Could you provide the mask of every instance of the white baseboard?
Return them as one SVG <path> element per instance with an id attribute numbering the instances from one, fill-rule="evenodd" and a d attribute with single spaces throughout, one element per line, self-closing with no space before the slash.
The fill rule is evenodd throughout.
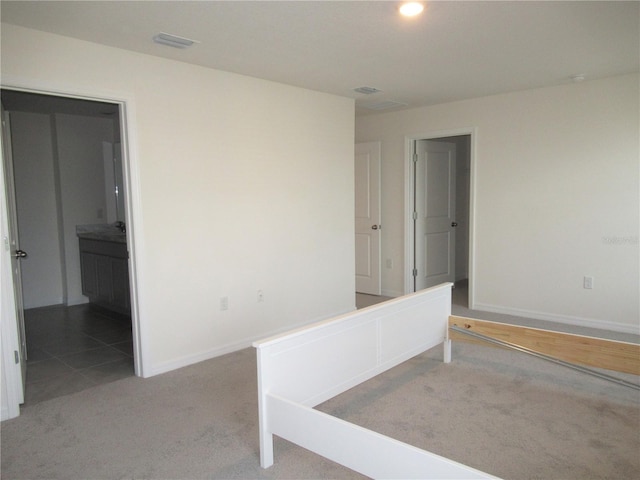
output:
<path id="1" fill-rule="evenodd" d="M 494 305 L 480 303 L 476 303 L 472 309 L 495 313 L 555 322 L 569 325 L 592 328 L 631 334 L 640 334 L 640 325 L 630 325 L 594 319 L 556 314 Z"/>
<path id="2" fill-rule="evenodd" d="M 287 332 L 302 327 L 307 326 L 313 323 L 335 317 L 349 312 L 355 310 L 355 306 L 351 309 L 346 311 L 338 312 L 332 315 L 288 326 L 275 330 L 216 347 L 212 349 L 179 358 L 179 359 L 161 363 L 150 368 L 150 374 L 144 376 L 147 378 L 208 360 L 230 353 L 247 348 L 251 347 L 255 341 L 261 340 Z"/>
<path id="3" fill-rule="evenodd" d="M 186 356 L 179 359 L 161 363 L 152 367 L 149 375 L 145 375 L 146 378 L 165 373 L 217 357 L 242 349 L 247 348 L 252 345 L 250 341 L 242 341 L 225 345 L 209 350 L 195 354 Z"/>
<path id="4" fill-rule="evenodd" d="M 33 301 L 29 302 L 24 302 L 23 305 L 24 310 L 34 309 L 39 308 L 60 305 L 65 304 L 62 297 L 57 298 L 38 298 Z"/>
<path id="5" fill-rule="evenodd" d="M 82 296 L 80 297 L 68 298 L 67 301 L 66 306 L 72 306 L 89 303 L 89 299 L 86 297 Z"/>
<path id="6" fill-rule="evenodd" d="M 383 290 L 382 293 L 383 296 L 391 297 L 394 298 L 399 297 L 404 295 L 404 292 L 400 292 L 391 290 Z"/>

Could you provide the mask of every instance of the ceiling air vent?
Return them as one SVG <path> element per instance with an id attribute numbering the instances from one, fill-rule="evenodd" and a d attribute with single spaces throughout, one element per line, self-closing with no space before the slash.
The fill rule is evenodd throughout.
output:
<path id="1" fill-rule="evenodd" d="M 362 107 L 373 110 L 383 110 L 400 107 L 404 107 L 409 104 L 393 101 L 385 101 L 364 105 Z"/>
<path id="2" fill-rule="evenodd" d="M 194 44 L 200 42 L 186 38 L 166 33 L 161 32 L 153 37 L 153 42 L 169 46 L 176 48 L 184 49 L 190 47 Z"/>
<path id="3" fill-rule="evenodd" d="M 364 87 L 359 87 L 354 89 L 355 92 L 363 94 L 368 95 L 380 92 L 382 91 L 378 89 L 373 87 L 362 86 Z"/>

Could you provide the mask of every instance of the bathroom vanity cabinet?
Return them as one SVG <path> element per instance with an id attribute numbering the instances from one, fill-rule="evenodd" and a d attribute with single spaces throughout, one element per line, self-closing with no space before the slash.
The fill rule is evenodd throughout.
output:
<path id="1" fill-rule="evenodd" d="M 84 238 L 80 236 L 79 240 L 82 286 L 82 294 L 90 298 L 90 302 L 113 311 L 123 314 L 130 315 L 130 296 L 128 266 L 128 254 L 126 242 L 110 239 L 102 239 Z"/>

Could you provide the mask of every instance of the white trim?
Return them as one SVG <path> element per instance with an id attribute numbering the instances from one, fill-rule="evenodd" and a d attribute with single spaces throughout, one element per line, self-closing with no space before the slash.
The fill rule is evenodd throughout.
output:
<path id="1" fill-rule="evenodd" d="M 540 320 L 575 326 L 584 327 L 630 334 L 638 335 L 638 326 L 581 317 L 562 315 L 552 313 L 516 308 L 488 304 L 480 303 L 476 303 L 475 310 Z"/>
<path id="2" fill-rule="evenodd" d="M 399 297 L 404 295 L 404 292 L 392 290 L 382 290 L 382 296 L 391 297 L 396 298 L 394 297 Z"/>
<path id="3" fill-rule="evenodd" d="M 413 281 L 412 272 L 414 243 L 413 232 L 413 222 L 412 218 L 414 189 L 413 178 L 413 143 L 417 140 L 425 140 L 468 135 L 470 136 L 470 171 L 469 214 L 469 273 L 468 301 L 470 310 L 475 308 L 475 223 L 476 197 L 476 167 L 477 157 L 476 153 L 477 133 L 477 127 L 466 127 L 457 129 L 433 131 L 405 136 L 405 213 L 404 217 L 405 229 L 405 239 L 404 288 L 404 294 L 413 292 Z"/>
<path id="4" fill-rule="evenodd" d="M 8 210 L 6 200 L 6 186 L 4 178 L 4 148 L 0 152 L 0 174 L 2 181 L 0 204 L 0 236 L 2 245 L 0 249 L 0 275 L 2 287 L 0 293 L 0 346 L 2 353 L 0 360 L 2 372 L 0 372 L 3 383 L 0 388 L 4 388 L 3 394 L 6 398 L 7 403 L 2 405 L 0 420 L 5 420 L 19 416 L 20 412 L 22 381 L 21 365 L 14 362 L 14 351 L 20 351 L 20 342 L 18 337 L 12 269 L 11 264 L 11 249 L 7 242 L 9 238 L 8 227 Z"/>
<path id="5" fill-rule="evenodd" d="M 143 283 L 142 274 L 138 266 L 143 263 L 144 248 L 142 248 L 143 230 L 143 219 L 138 157 L 135 130 L 135 105 L 132 98 L 120 101 L 120 110 L 122 161 L 126 195 L 125 212 L 127 231 L 127 241 L 129 245 L 129 263 L 132 327 L 134 353 L 135 375 L 148 378 L 149 365 L 151 364 L 148 349 L 148 335 L 145 320 L 147 316 L 142 314 L 142 310 L 139 299 L 140 287 Z"/>
<path id="6" fill-rule="evenodd" d="M 414 141 L 423 137 L 405 136 L 405 211 L 404 218 L 405 232 L 404 236 L 405 240 L 404 257 L 404 295 L 413 292 L 414 281 L 412 271 L 414 252 L 414 237 L 413 220 L 414 198 L 413 165 Z"/>
<path id="7" fill-rule="evenodd" d="M 7 404 L 2 403 L 1 421 L 16 417 L 20 415 L 20 405 L 22 397 L 22 375 L 20 363 L 15 364 L 14 357 L 14 352 L 19 351 L 19 342 L 16 325 L 15 311 L 11 312 L 14 308 L 13 297 L 13 288 L 6 288 L 5 282 L 7 281 L 4 262 L 2 262 L 3 291 L 1 300 L 2 304 L 2 310 L 0 314 L 2 318 L 0 328 L 2 355 L 1 361 L 2 375 L 4 383 L 0 388 L 5 388 L 4 395 L 6 395 Z M 8 284 L 13 283 L 10 274 Z M 11 273 L 10 265 L 7 272 Z"/>
<path id="8" fill-rule="evenodd" d="M 138 267 L 142 262 L 143 253 L 142 242 L 143 236 L 142 231 L 143 227 L 141 201 L 141 192 L 139 176 L 139 167 L 135 129 L 135 101 L 132 93 L 107 91 L 67 85 L 62 85 L 41 79 L 35 80 L 3 75 L 0 88 L 49 95 L 95 101 L 115 103 L 120 106 L 123 159 L 123 170 L 127 193 L 126 216 L 130 277 L 132 331 L 133 335 L 135 375 L 143 377 L 148 377 L 147 366 L 151 364 L 147 343 L 147 330 L 139 299 L 139 293 L 144 280 Z"/>
<path id="9" fill-rule="evenodd" d="M 477 128 L 470 128 L 470 153 L 469 202 L 469 233 L 468 231 L 469 251 L 468 265 L 469 271 L 468 302 L 468 307 L 472 309 L 476 308 L 475 291 L 475 270 L 476 248 L 475 233 L 476 229 L 477 183 L 477 166 L 478 162 L 477 149 Z"/>

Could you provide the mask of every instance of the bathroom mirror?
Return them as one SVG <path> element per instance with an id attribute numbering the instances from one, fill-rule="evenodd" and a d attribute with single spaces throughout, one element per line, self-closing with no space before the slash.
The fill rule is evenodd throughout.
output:
<path id="1" fill-rule="evenodd" d="M 103 142 L 103 153 L 105 184 L 106 219 L 109 224 L 117 221 L 126 222 L 124 180 L 122 160 L 122 148 L 120 143 Z"/>

